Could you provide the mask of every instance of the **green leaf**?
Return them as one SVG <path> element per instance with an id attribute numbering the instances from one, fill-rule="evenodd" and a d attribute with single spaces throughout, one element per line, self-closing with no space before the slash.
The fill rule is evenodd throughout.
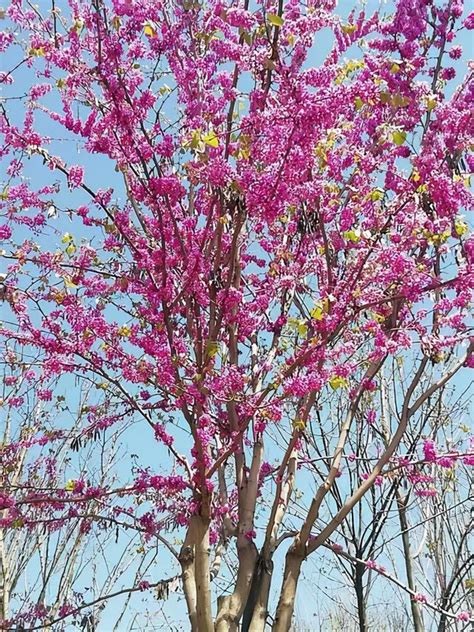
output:
<path id="1" fill-rule="evenodd" d="M 359 97 L 356 97 L 354 102 L 356 111 L 357 110 L 359 110 L 363 107 L 364 103 L 362 99 L 358 96 Z"/>
<path id="2" fill-rule="evenodd" d="M 284 19 L 278 15 L 276 14 L 271 13 L 267 14 L 268 21 L 273 25 L 277 27 L 282 27 L 284 23 Z"/>
<path id="3" fill-rule="evenodd" d="M 397 130 L 392 133 L 392 139 L 393 143 L 399 146 L 400 146 L 405 142 L 407 134 L 403 131 Z"/>
<path id="4" fill-rule="evenodd" d="M 207 134 L 203 136 L 202 137 L 203 142 L 211 147 L 217 148 L 219 145 L 219 141 L 217 135 L 212 131 Z"/>
<path id="5" fill-rule="evenodd" d="M 342 234 L 345 239 L 354 243 L 357 243 L 360 239 L 361 235 L 360 230 L 356 230 L 353 229 L 346 231 L 345 230 Z"/>

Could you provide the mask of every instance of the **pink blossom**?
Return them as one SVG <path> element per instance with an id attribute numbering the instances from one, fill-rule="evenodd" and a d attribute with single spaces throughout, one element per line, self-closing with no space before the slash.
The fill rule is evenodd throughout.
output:
<path id="1" fill-rule="evenodd" d="M 74 165 L 69 168 L 68 181 L 70 188 L 76 188 L 81 186 L 83 182 L 84 175 L 84 171 L 83 167 L 78 165 Z"/>
<path id="2" fill-rule="evenodd" d="M 466 622 L 470 621 L 470 613 L 467 611 L 462 611 L 457 614 L 456 618 L 458 621 L 462 621 Z"/>
<path id="3" fill-rule="evenodd" d="M 414 601 L 418 601 L 417 602 L 426 604 L 428 601 L 427 597 L 424 594 L 420 593 L 415 593 L 412 597 Z"/>
<path id="4" fill-rule="evenodd" d="M 474 12 L 472 12 L 466 17 L 463 23 L 463 24 L 465 28 L 470 30 L 474 29 Z"/>

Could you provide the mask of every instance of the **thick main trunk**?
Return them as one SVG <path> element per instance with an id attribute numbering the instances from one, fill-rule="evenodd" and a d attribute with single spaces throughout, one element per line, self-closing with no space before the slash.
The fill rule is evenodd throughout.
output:
<path id="1" fill-rule="evenodd" d="M 185 541 L 181 549 L 179 556 L 179 561 L 181 565 L 182 573 L 183 588 L 188 611 L 188 615 L 191 626 L 191 632 L 198 632 L 198 628 L 196 604 L 196 589 L 194 571 L 194 552 L 188 532 L 188 536 Z"/>
<path id="2" fill-rule="evenodd" d="M 251 542 L 247 541 L 243 542 L 241 537 L 241 541 L 238 544 L 238 557 L 239 561 L 237 579 L 233 593 L 224 597 L 219 600 L 218 613 L 215 626 L 215 632 L 236 632 L 249 595 L 258 554 L 255 545 Z"/>
<path id="3" fill-rule="evenodd" d="M 211 605 L 210 566 L 209 520 L 201 516 L 193 516 L 191 528 L 193 533 L 194 549 L 194 556 L 196 595 L 196 601 L 197 623 L 199 632 L 213 632 L 214 628 Z"/>
<path id="4" fill-rule="evenodd" d="M 242 632 L 264 632 L 267 617 L 268 601 L 273 571 L 273 561 L 261 559 L 255 572 L 249 596 L 244 613 L 242 624 Z"/>
<path id="5" fill-rule="evenodd" d="M 274 623 L 272 629 L 273 632 L 288 632 L 290 628 L 293 614 L 297 587 L 299 577 L 304 556 L 296 551 L 292 548 L 288 552 L 286 556 L 285 567 L 282 587 L 278 604 Z"/>

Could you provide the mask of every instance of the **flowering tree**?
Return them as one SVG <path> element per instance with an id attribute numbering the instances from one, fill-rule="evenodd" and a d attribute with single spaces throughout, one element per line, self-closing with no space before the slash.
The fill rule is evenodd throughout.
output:
<path id="1" fill-rule="evenodd" d="M 421 407 L 473 360 L 468 308 L 473 284 L 474 240 L 461 213 L 473 203 L 467 175 L 473 166 L 472 70 L 461 63 L 457 34 L 474 27 L 474 15 L 463 15 L 462 0 L 400 0 L 384 13 L 357 11 L 340 18 L 334 0 L 231 2 L 100 0 L 38 6 L 16 0 L 4 11 L 5 27 L 0 42 L 11 67 L 0 75 L 5 88 L 1 121 L 6 174 L 1 200 L 5 271 L 1 292 L 7 315 L 1 329 L 7 355 L 17 346 L 33 361 L 12 364 L 11 381 L 32 370 L 39 399 L 50 401 L 59 377 L 74 400 L 74 379 L 95 385 L 96 394 L 86 405 L 87 426 L 70 447 L 82 451 L 86 440 L 123 422 L 155 449 L 153 462 L 138 461 L 116 486 L 94 485 L 84 476 L 43 489 L 11 488 L 2 498 L 2 529 L 28 528 L 32 520 L 75 520 L 92 498 L 117 525 L 146 533 L 142 552 L 159 541 L 179 570 L 192 631 L 263 630 L 268 620 L 276 632 L 289 630 L 303 561 L 329 545 L 337 554 L 339 527 L 370 490 L 396 469 L 420 497 L 436 495 L 434 481 L 418 474 L 414 462 L 473 464 L 474 457 L 467 443 L 448 455 L 418 432 Z M 394 358 L 406 361 L 406 372 L 391 376 L 399 382 L 396 417 L 383 429 L 379 406 L 380 372 Z M 60 610 L 22 611 L 4 623 L 45 627 L 74 614 L 80 606 L 74 599 Z M 368 453 L 362 442 L 367 424 L 383 431 Z M 343 466 L 354 447 L 369 466 Z M 274 577 L 273 558 L 285 547 L 285 570 Z M 311 62 L 323 39 L 330 50 L 319 66 Z M 297 485 L 304 490 L 304 511 L 293 512 Z M 311 484 L 314 461 L 322 456 L 318 487 Z M 278 604 L 268 599 L 275 577 L 280 583 Z M 22 394 L 5 399 L 5 407 L 22 407 Z M 231 578 L 214 604 L 219 577 Z M 337 478 L 343 502 L 330 502 Z M 173 529 L 180 534 L 179 550 L 166 534 Z M 143 575 L 132 589 L 146 590 L 150 583 Z M 465 612 L 446 611 L 448 619 L 465 618 Z M 340 408 L 345 415 L 334 424 L 331 412 Z M 37 440 L 54 442 L 58 436 L 42 434 Z M 83 158 L 67 144 L 74 138 Z M 419 441 L 407 453 L 408 437 Z M 235 553 L 235 574 L 227 563 Z"/>

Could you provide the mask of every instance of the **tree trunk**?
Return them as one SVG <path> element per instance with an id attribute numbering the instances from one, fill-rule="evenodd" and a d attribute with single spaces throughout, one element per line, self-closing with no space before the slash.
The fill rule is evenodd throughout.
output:
<path id="1" fill-rule="evenodd" d="M 281 592 L 276 612 L 275 620 L 272 628 L 273 632 L 288 632 L 290 629 L 293 613 L 297 587 L 299 577 L 304 555 L 295 550 L 295 546 L 291 547 L 286 556 L 285 568 Z"/>
<path id="2" fill-rule="evenodd" d="M 253 542 L 246 541 L 245 536 L 239 535 L 238 542 L 238 573 L 234 592 L 230 595 L 223 597 L 219 600 L 218 613 L 215 626 L 215 632 L 237 632 L 239 627 L 239 622 L 246 604 L 251 587 L 255 568 L 258 556 L 257 550 Z"/>
<path id="3" fill-rule="evenodd" d="M 209 519 L 200 515 L 192 517 L 191 522 L 192 537 L 194 544 L 194 566 L 196 590 L 196 601 L 197 623 L 199 632 L 213 632 L 214 628 L 211 605 L 210 570 Z"/>
<path id="4" fill-rule="evenodd" d="M 242 625 L 242 632 L 264 632 L 268 610 L 268 601 L 273 571 L 273 560 L 260 560 L 255 573 L 246 607 L 244 613 Z"/>
<path id="5" fill-rule="evenodd" d="M 190 543 L 190 532 L 188 529 L 188 534 L 179 554 L 179 560 L 182 570 L 182 574 L 183 588 L 186 601 L 191 628 L 191 632 L 198 632 L 197 614 L 196 605 L 196 589 L 194 571 L 194 553 L 192 545 Z"/>
<path id="6" fill-rule="evenodd" d="M 416 590 L 415 586 L 409 536 L 408 529 L 408 524 L 406 516 L 406 499 L 404 499 L 399 491 L 397 491 L 396 495 L 400 526 L 401 526 L 403 548 L 404 552 L 404 559 L 408 586 L 412 592 Z M 411 598 L 410 601 L 414 630 L 416 632 L 424 632 L 425 630 L 418 601 Z"/>
<path id="7" fill-rule="evenodd" d="M 354 585 L 356 594 L 359 628 L 359 632 L 368 632 L 369 628 L 368 628 L 366 604 L 364 593 L 363 578 L 365 567 L 362 563 L 356 562 L 355 573 L 355 578 Z"/>

